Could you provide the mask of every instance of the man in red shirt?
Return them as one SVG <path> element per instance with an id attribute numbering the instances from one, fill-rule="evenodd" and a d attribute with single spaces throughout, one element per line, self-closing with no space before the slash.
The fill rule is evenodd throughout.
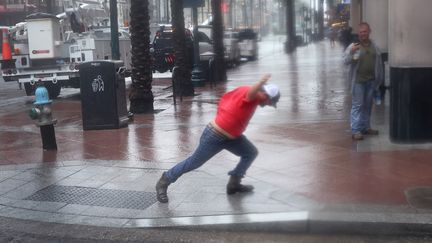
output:
<path id="1" fill-rule="evenodd" d="M 157 198 L 159 202 L 165 203 L 168 202 L 167 189 L 170 184 L 175 182 L 180 176 L 199 167 L 219 152 L 225 149 L 240 157 L 240 160 L 236 167 L 228 173 L 230 177 L 227 187 L 227 194 L 231 195 L 237 192 L 251 192 L 254 186 L 240 184 L 241 180 L 249 167 L 258 154 L 258 150 L 243 134 L 258 105 L 262 107 L 268 105 L 276 107 L 280 94 L 278 87 L 273 84 L 266 84 L 271 75 L 266 74 L 259 82 L 252 86 L 241 86 L 223 95 L 220 100 L 217 113 L 216 118 L 207 125 L 201 136 L 199 145 L 193 154 L 183 161 L 177 164 L 169 170 L 163 173 L 156 185 Z"/>

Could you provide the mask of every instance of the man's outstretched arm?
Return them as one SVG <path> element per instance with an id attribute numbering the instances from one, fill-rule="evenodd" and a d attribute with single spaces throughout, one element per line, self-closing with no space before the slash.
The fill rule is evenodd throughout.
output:
<path id="1" fill-rule="evenodd" d="M 247 100 L 254 100 L 256 97 L 258 93 L 262 88 L 263 85 L 270 79 L 271 75 L 269 74 L 265 74 L 259 81 L 259 82 L 252 86 L 248 93 L 247 94 Z"/>

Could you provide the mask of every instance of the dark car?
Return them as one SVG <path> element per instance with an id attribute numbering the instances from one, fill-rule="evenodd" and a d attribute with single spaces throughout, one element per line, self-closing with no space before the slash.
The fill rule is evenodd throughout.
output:
<path id="1" fill-rule="evenodd" d="M 162 25 L 157 31 L 151 44 L 153 60 L 153 70 L 157 71 L 162 73 L 168 71 L 172 71 L 175 62 L 174 47 L 173 30 L 170 25 Z M 189 30 L 187 28 L 185 31 L 187 42 L 187 47 L 192 49 L 193 41 L 192 36 Z M 187 53 L 191 53 L 188 50 Z"/>

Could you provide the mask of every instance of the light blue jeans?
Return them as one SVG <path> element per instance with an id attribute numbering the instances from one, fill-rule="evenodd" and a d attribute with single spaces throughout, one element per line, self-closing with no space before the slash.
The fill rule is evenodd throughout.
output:
<path id="1" fill-rule="evenodd" d="M 201 166 L 216 154 L 225 149 L 240 157 L 240 161 L 235 168 L 228 173 L 230 175 L 239 177 L 243 177 L 253 161 L 258 154 L 257 148 L 243 135 L 235 139 L 230 139 L 217 132 L 214 128 L 208 125 L 203 132 L 200 139 L 200 143 L 192 155 L 183 161 L 177 164 L 164 174 L 171 183 L 175 182 L 180 176 Z"/>
<path id="2" fill-rule="evenodd" d="M 370 128 L 370 120 L 372 108 L 374 91 L 373 84 L 373 79 L 372 81 L 362 82 L 363 83 L 355 82 L 354 84 L 352 96 L 351 121 L 351 126 L 352 134 L 360 133 L 365 131 Z"/>

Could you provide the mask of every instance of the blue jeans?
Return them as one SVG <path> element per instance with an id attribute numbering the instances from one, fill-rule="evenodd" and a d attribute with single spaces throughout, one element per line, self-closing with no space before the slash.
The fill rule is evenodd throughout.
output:
<path id="1" fill-rule="evenodd" d="M 240 156 L 240 161 L 235 168 L 228 173 L 230 175 L 239 177 L 243 177 L 258 153 L 257 148 L 243 135 L 235 139 L 230 139 L 217 132 L 212 126 L 208 125 L 203 132 L 200 139 L 200 143 L 192 155 L 183 161 L 177 164 L 164 174 L 171 183 L 175 182 L 180 176 L 201 166 L 216 154 L 225 149 L 238 156 Z"/>
<path id="2" fill-rule="evenodd" d="M 365 131 L 370 128 L 370 120 L 373 101 L 374 90 L 373 87 L 373 81 L 361 82 L 363 83 L 355 82 L 354 84 L 352 97 L 351 120 L 351 126 L 352 134 L 360 133 Z"/>

